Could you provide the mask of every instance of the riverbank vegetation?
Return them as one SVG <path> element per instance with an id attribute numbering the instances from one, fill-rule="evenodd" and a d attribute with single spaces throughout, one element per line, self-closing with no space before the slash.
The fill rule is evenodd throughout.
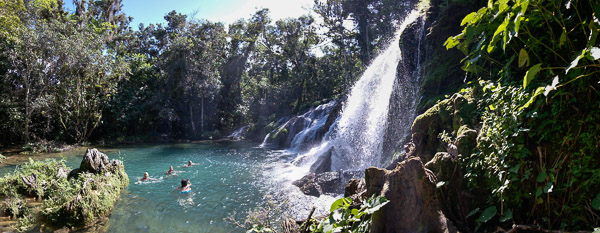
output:
<path id="1" fill-rule="evenodd" d="M 248 18 L 236 21 L 230 25 L 192 18 L 174 11 L 165 15 L 166 24 L 130 25 L 131 19 L 121 10 L 122 0 L 75 1 L 73 12 L 67 11 L 62 0 L 11 0 L 0 3 L 0 11 L 4 15 L 0 20 L 0 68 L 0 132 L 0 147 L 13 147 L 38 148 L 34 151 L 54 151 L 57 145 L 81 143 L 91 141 L 105 143 L 164 141 L 175 139 L 206 139 L 224 136 L 238 126 L 249 125 L 255 134 L 267 134 L 260 129 L 279 117 L 299 112 L 309 107 L 339 97 L 348 91 L 351 84 L 395 30 L 392 25 L 407 11 L 407 3 L 383 1 L 324 1 L 314 6 L 312 13 L 324 19 L 319 23 L 311 15 L 272 21 L 268 9 L 261 9 Z M 351 21 L 355 26 L 343 26 Z"/>
<path id="2" fill-rule="evenodd" d="M 80 170 L 72 170 L 65 165 L 63 161 L 52 160 L 40 161 L 31 160 L 27 163 L 22 165 L 12 173 L 0 178 L 0 197 L 3 201 L 0 207 L 1 212 L 12 217 L 18 223 L 10 227 L 19 232 L 26 232 L 36 228 L 58 229 L 64 227 L 75 229 L 91 225 L 108 216 L 111 212 L 121 192 L 129 183 L 129 179 L 124 170 L 124 166 L 119 162 L 109 165 L 99 173 Z"/>
<path id="3" fill-rule="evenodd" d="M 589 230 L 600 224 L 598 213 L 600 209 L 600 164 L 595 162 L 599 157 L 600 127 L 597 123 L 600 109 L 599 74 L 600 44 L 597 38 L 600 27 L 600 5 L 594 1 L 547 1 L 527 0 L 503 1 L 490 1 L 487 5 L 467 15 L 462 21 L 463 32 L 446 40 L 446 47 L 457 49 L 464 53 L 463 68 L 471 81 L 465 93 L 472 93 L 477 105 L 478 135 L 473 153 L 460 158 L 469 190 L 484 197 L 477 199 L 477 207 L 469 216 L 477 222 L 476 230 L 489 225 L 536 224 L 546 229 L 577 230 Z M 449 135 L 455 139 L 458 135 Z"/>

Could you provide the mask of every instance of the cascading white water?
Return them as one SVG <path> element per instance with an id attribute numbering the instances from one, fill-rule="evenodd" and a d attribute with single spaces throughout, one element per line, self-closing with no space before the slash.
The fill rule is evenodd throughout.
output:
<path id="1" fill-rule="evenodd" d="M 229 135 L 225 138 L 228 138 L 232 140 L 241 140 L 245 138 L 245 134 L 246 134 L 249 127 L 248 125 L 244 126 L 243 126 L 235 130 Z"/>
<path id="2" fill-rule="evenodd" d="M 304 164 L 310 164 L 317 160 L 319 156 L 325 156 L 330 150 L 331 154 L 331 170 L 360 170 L 372 166 L 380 166 L 384 140 L 384 138 L 388 124 L 388 116 L 390 101 L 394 89 L 398 64 L 401 58 L 401 53 L 398 43 L 404 30 L 419 17 L 418 11 L 414 10 L 404 20 L 388 48 L 376 58 L 352 88 L 346 104 L 338 121 L 332 127 L 333 132 L 328 132 L 329 136 L 325 137 L 321 145 L 298 157 L 296 161 L 300 161 Z"/>
<path id="3" fill-rule="evenodd" d="M 301 131 L 295 135 L 290 145 L 290 149 L 295 151 L 299 151 L 303 149 L 302 147 L 307 146 L 315 140 L 316 136 L 317 130 L 324 126 L 330 113 L 332 108 L 334 107 L 336 103 L 335 101 L 328 102 L 330 103 L 320 105 L 314 109 L 307 112 L 301 117 L 306 121 L 305 126 L 302 131 Z"/>

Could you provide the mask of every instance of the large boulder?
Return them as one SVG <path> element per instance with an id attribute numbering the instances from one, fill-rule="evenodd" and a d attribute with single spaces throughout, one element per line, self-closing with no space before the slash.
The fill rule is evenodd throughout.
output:
<path id="1" fill-rule="evenodd" d="M 331 194 L 335 194 L 343 192 L 343 179 L 340 174 L 340 172 L 325 172 L 323 173 L 310 173 L 300 179 L 293 182 L 292 184 L 300 188 L 300 189 L 304 194 L 318 197 L 323 194 L 327 193 Z"/>
<path id="2" fill-rule="evenodd" d="M 87 150 L 80 165 L 80 170 L 84 172 L 97 173 L 98 173 L 105 169 L 109 162 L 108 156 L 103 153 L 99 152 L 97 149 L 93 148 L 94 149 L 87 149 Z"/>
<path id="3" fill-rule="evenodd" d="M 367 196 L 378 195 L 386 197 L 390 202 L 372 216 L 372 225 L 371 232 L 456 232 L 455 228 L 442 212 L 440 203 L 437 196 L 435 186 L 426 171 L 420 158 L 414 157 L 397 164 L 396 168 L 392 170 L 388 170 L 381 168 L 368 168 L 365 173 L 365 178 L 367 190 Z"/>
<path id="4" fill-rule="evenodd" d="M 332 159 L 331 161 L 333 151 L 330 148 L 328 151 L 321 155 L 317 159 L 311 166 L 310 169 L 311 172 L 318 173 L 330 172 L 331 171 L 331 167 Z"/>
<path id="5" fill-rule="evenodd" d="M 306 175 L 300 179 L 293 182 L 291 183 L 294 185 L 300 188 L 301 191 L 306 195 L 318 197 L 322 194 L 322 192 L 320 188 L 315 182 L 315 173 L 308 173 L 310 174 Z"/>

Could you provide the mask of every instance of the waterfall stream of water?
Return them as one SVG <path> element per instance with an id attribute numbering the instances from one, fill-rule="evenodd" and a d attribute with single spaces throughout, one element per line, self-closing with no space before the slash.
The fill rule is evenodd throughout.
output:
<path id="1" fill-rule="evenodd" d="M 398 46 L 400 38 L 405 29 L 419 18 L 419 12 L 414 10 L 404 20 L 396 33 L 395 38 L 390 44 L 387 49 L 376 58 L 352 88 L 350 94 L 339 119 L 332 126 L 321 144 L 302 155 L 297 160 L 304 164 L 312 164 L 323 156 L 330 156 L 330 170 L 361 170 L 371 166 L 381 166 L 384 138 L 389 125 L 388 116 L 390 109 L 390 104 L 405 104 L 403 103 L 391 103 L 392 95 L 399 85 L 418 85 L 418 81 L 403 83 L 396 81 L 398 65 L 402 57 L 400 47 Z M 404 114 L 414 115 L 414 112 Z M 415 74 L 420 75 L 419 70 Z M 417 100 L 409 100 L 415 102 Z"/>

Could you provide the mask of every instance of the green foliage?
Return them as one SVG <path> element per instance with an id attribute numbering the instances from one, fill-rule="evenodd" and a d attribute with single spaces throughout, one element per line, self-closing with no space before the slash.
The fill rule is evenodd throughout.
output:
<path id="1" fill-rule="evenodd" d="M 13 173 L 0 178 L 0 197 L 4 198 L 1 211 L 6 211 L 18 218 L 17 230 L 26 231 L 39 224 L 40 217 L 50 225 L 58 227 L 64 226 L 79 227 L 93 223 L 99 218 L 107 216 L 111 211 L 122 189 L 128 185 L 129 180 L 122 165 L 117 168 L 109 174 L 96 174 L 82 173 L 76 178 L 67 179 L 66 175 L 70 170 L 65 166 L 64 161 L 51 160 L 41 161 L 34 161 L 30 159 L 28 163 L 24 164 Z M 33 201 L 24 198 L 35 195 L 42 204 L 39 211 L 31 211 L 26 202 Z M 26 183 L 23 177 L 36 177 L 33 187 Z"/>
<path id="2" fill-rule="evenodd" d="M 309 107 L 344 95 L 376 53 L 394 32 L 393 20 L 401 17 L 408 7 L 400 2 L 388 1 L 359 2 L 342 0 L 319 2 L 313 10 L 325 18 L 321 25 L 310 15 L 271 22 L 268 9 L 259 9 L 250 18 L 237 21 L 226 27 L 221 23 L 190 19 L 185 15 L 172 11 L 165 16 L 166 24 L 141 25 L 138 31 L 132 31 L 129 27 L 130 18 L 121 11 L 123 1 L 76 1 L 73 14 L 64 11 L 60 0 L 38 0 L 32 1 L 12 0 L 0 2 L 0 77 L 0 126 L 2 147 L 17 147 L 40 141 L 78 143 L 90 140 L 121 143 L 144 140 L 203 139 L 224 134 L 239 125 L 254 124 L 260 129 L 267 123 L 266 118 L 297 113 Z M 347 21 L 354 21 L 358 27 L 350 29 L 344 26 Z M 331 43 L 323 40 L 320 31 L 325 31 Z"/>
<path id="3" fill-rule="evenodd" d="M 257 233 L 276 232 L 275 223 L 282 219 L 284 213 L 284 209 L 283 209 L 286 205 L 286 203 L 277 203 L 268 198 L 265 202 L 253 209 L 249 211 L 244 222 L 242 223 L 236 220 L 236 212 L 234 212 L 228 217 L 224 219 L 224 221 L 235 226 L 246 230 L 247 233 Z"/>
<path id="4" fill-rule="evenodd" d="M 520 0 L 490 0 L 488 5 L 466 16 L 461 23 L 463 30 L 461 34 L 449 38 L 444 45 L 448 48 L 456 48 L 464 53 L 463 67 L 470 75 L 485 80 L 475 84 L 475 89 L 480 90 L 478 108 L 482 117 L 482 125 L 474 153 L 461 159 L 470 189 L 484 197 L 478 204 L 490 207 L 476 221 L 484 225 L 496 223 L 505 221 L 512 219 L 518 224 L 529 224 L 536 222 L 550 229 L 587 230 L 600 220 L 594 206 L 595 197 L 600 191 L 600 173 L 598 142 L 600 138 L 596 122 L 599 116 L 600 96 L 597 74 L 600 70 L 598 41 L 600 5 L 596 1 Z"/>
<path id="5" fill-rule="evenodd" d="M 360 208 L 357 209 L 351 206 L 352 202 L 352 198 L 342 198 L 335 201 L 331 206 L 329 216 L 325 218 L 316 226 L 313 225 L 308 228 L 311 232 L 321 232 L 325 233 L 340 232 L 369 232 L 371 224 L 371 215 L 389 202 L 385 197 L 379 196 L 380 197 L 373 196 L 361 204 Z"/>

